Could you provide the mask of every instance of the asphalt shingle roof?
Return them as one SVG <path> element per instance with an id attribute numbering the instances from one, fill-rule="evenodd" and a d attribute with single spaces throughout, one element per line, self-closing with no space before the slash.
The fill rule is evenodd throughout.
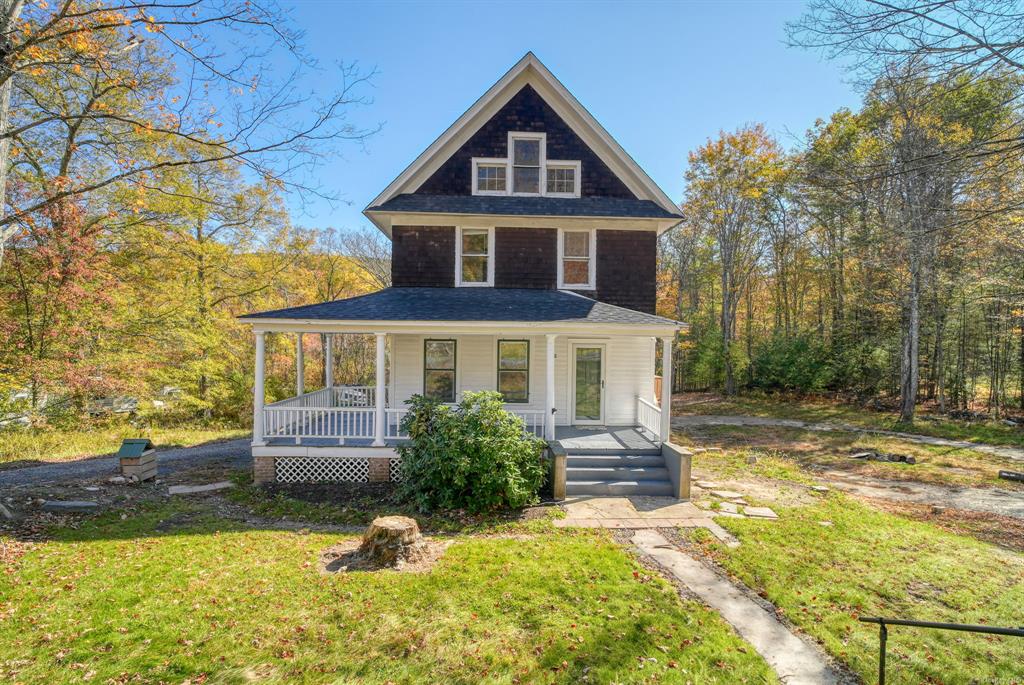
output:
<path id="1" fill-rule="evenodd" d="M 392 287 L 370 294 L 334 301 L 250 314 L 240 318 L 279 319 L 405 321 L 489 321 L 613 324 L 630 324 L 656 326 L 679 325 L 676 321 L 638 311 L 601 302 L 575 294 L 556 290 L 488 288 L 440 288 Z"/>
<path id="2" fill-rule="evenodd" d="M 670 218 L 682 219 L 680 215 L 669 212 L 651 200 L 644 200 L 608 197 L 555 198 L 549 197 L 434 195 L 405 193 L 397 196 L 378 206 L 371 207 L 366 211 L 412 212 L 493 215 L 605 217 L 618 218 Z"/>

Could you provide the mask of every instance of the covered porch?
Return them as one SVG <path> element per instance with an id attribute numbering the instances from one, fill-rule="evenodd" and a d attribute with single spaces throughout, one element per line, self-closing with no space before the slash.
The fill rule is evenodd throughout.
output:
<path id="1" fill-rule="evenodd" d="M 339 447 L 392 448 L 408 438 L 401 425 L 409 409 L 396 399 L 393 356 L 388 354 L 390 334 L 374 333 L 376 348 L 375 385 L 334 385 L 333 333 L 318 334 L 323 343 L 324 387 L 306 391 L 305 335 L 316 331 L 273 331 L 295 336 L 296 395 L 266 404 L 266 331 L 256 330 L 256 342 L 252 445 L 255 453 L 268 454 L 273 451 L 255 448 L 294 446 L 321 448 Z M 557 421 L 555 355 L 559 335 L 545 334 L 543 408 L 531 408 L 506 405 L 506 410 L 522 419 L 525 432 L 549 441 L 565 441 L 573 446 L 601 445 L 600 449 L 630 449 L 652 447 L 669 440 L 669 415 L 660 408 L 671 401 L 671 389 L 667 383 L 660 384 L 661 398 L 634 395 L 630 415 L 636 419 L 628 424 L 608 427 L 603 424 L 576 425 L 569 421 L 559 426 Z M 666 372 L 671 374 L 671 338 L 662 338 L 661 343 L 667 364 Z M 465 388 L 484 391 L 493 387 Z"/>

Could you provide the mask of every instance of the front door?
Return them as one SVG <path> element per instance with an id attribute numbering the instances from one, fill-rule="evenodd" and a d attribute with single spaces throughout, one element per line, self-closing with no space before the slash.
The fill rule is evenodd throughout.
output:
<path id="1" fill-rule="evenodd" d="M 572 345 L 572 394 L 573 404 L 572 415 L 574 424 L 604 424 L 604 345 L 578 343 Z"/>

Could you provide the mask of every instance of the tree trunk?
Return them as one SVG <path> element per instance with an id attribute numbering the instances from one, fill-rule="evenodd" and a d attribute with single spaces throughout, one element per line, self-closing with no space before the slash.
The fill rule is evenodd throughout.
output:
<path id="1" fill-rule="evenodd" d="M 911 267 L 911 277 L 907 297 L 906 324 L 904 337 L 901 370 L 900 401 L 900 422 L 912 423 L 915 411 L 919 381 L 919 371 L 920 297 L 920 265 L 915 263 Z"/>
<path id="2" fill-rule="evenodd" d="M 2 11 L 0 20 L 0 48 L 4 53 L 0 68 L 7 72 L 0 88 L 0 134 L 5 134 L 9 128 L 10 118 L 10 101 L 13 84 L 12 65 L 7 60 L 8 47 L 11 41 L 9 37 L 20 14 L 24 3 L 23 0 L 3 0 Z M 10 139 L 5 136 L 0 139 L 0 215 L 6 215 L 6 191 L 8 171 L 10 166 Z M 17 228 L 17 224 L 12 224 L 6 227 L 0 227 L 0 267 L 3 263 L 5 243 Z"/>

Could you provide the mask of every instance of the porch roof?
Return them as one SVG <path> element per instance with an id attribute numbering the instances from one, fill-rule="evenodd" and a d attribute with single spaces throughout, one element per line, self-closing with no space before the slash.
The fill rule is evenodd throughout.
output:
<path id="1" fill-rule="evenodd" d="M 369 294 L 328 302 L 249 314 L 239 318 L 252 322 L 292 320 L 324 322 L 338 321 L 417 322 L 509 322 L 537 324 L 549 323 L 553 324 L 630 325 L 664 328 L 680 328 L 684 324 L 667 318 L 601 302 L 567 291 L 535 289 L 392 287 Z"/>

